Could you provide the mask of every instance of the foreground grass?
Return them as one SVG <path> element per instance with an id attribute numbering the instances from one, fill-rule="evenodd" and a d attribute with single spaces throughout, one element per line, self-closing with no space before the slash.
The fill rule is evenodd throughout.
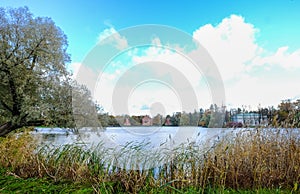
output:
<path id="1" fill-rule="evenodd" d="M 8 174 L 9 170 L 1 169 L 0 172 L 0 193 L 91 193 L 95 190 L 89 185 L 85 185 L 64 181 L 66 182 L 55 182 L 46 178 L 30 178 L 24 179 L 17 176 L 13 174 L 9 173 Z"/>
<path id="2" fill-rule="evenodd" d="M 299 187 L 300 179 L 300 140 L 299 135 L 291 130 L 277 130 L 271 129 L 261 130 L 257 129 L 239 133 L 220 141 L 210 150 L 203 152 L 203 147 L 194 143 L 171 150 L 171 155 L 166 156 L 170 161 L 159 167 L 158 173 L 155 169 L 143 170 L 125 170 L 115 167 L 114 161 L 109 159 L 105 149 L 98 152 L 83 149 L 78 146 L 65 146 L 50 150 L 45 148 L 38 151 L 37 144 L 27 132 L 17 136 L 13 135 L 0 140 L 0 193 L 37 193 L 68 193 L 72 192 L 83 193 L 236 193 L 300 193 Z M 160 160 L 160 154 L 154 158 Z"/>
<path id="3" fill-rule="evenodd" d="M 6 170 L 2 169 L 0 171 L 0 193 L 93 193 L 97 192 L 102 193 L 108 193 L 104 186 L 103 188 L 96 191 L 92 185 L 87 184 L 85 185 L 77 183 L 69 182 L 65 181 L 55 182 L 46 178 L 28 178 L 26 179 L 18 177 L 13 174 L 8 174 Z M 250 194 L 254 193 L 271 194 L 280 194 L 285 193 L 287 194 L 292 192 L 287 190 L 277 189 L 270 190 L 270 189 L 244 190 L 223 189 L 213 188 L 202 189 L 198 189 L 191 187 L 187 188 L 183 188 L 179 190 L 168 186 L 157 188 L 150 188 L 142 190 L 138 193 L 201 193 L 233 193 Z M 116 193 L 122 192 L 121 189 L 120 191 L 116 191 Z"/>

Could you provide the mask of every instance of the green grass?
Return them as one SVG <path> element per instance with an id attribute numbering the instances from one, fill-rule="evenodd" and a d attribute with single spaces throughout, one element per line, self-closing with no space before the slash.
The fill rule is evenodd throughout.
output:
<path id="1" fill-rule="evenodd" d="M 26 179 L 18 177 L 15 175 L 7 174 L 6 170 L 2 169 L 0 171 L 0 193 L 57 193 L 93 193 L 97 192 L 102 193 L 126 193 L 126 191 L 121 190 L 110 190 L 106 189 L 113 185 L 109 183 L 104 183 L 107 185 L 102 185 L 102 187 L 98 187 L 97 189 L 91 185 L 85 184 L 75 183 L 68 181 L 64 181 L 54 182 L 53 180 L 45 178 L 28 178 Z M 291 192 L 287 190 L 275 189 L 272 190 L 268 189 L 246 190 L 221 189 L 215 188 L 208 188 L 203 190 L 191 187 L 176 189 L 170 186 L 165 186 L 163 187 L 152 188 L 148 187 L 138 192 L 141 193 L 186 193 L 195 194 L 200 193 L 217 194 L 221 193 L 228 194 L 226 193 L 252 194 L 256 193 L 267 194 L 284 194 L 282 193 L 290 194 Z"/>
<path id="2" fill-rule="evenodd" d="M 21 178 L 15 175 L 9 174 L 7 174 L 7 171 L 1 168 L 0 173 L 0 193 L 91 193 L 95 190 L 89 185 L 85 185 L 78 183 L 73 183 L 69 181 L 62 182 L 55 182 L 46 178 L 26 178 L 28 179 Z"/>

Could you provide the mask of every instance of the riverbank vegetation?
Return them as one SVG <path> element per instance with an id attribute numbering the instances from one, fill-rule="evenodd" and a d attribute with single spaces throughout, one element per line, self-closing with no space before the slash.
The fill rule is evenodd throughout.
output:
<path id="1" fill-rule="evenodd" d="M 296 128 L 300 127 L 300 99 L 294 101 L 290 100 L 284 100 L 276 107 L 259 107 L 255 110 L 251 110 L 247 109 L 247 106 L 240 107 L 233 109 L 227 109 L 226 106 L 219 107 L 216 105 L 211 105 L 208 109 L 201 108 L 191 113 L 185 112 L 177 112 L 172 115 L 167 115 L 165 116 L 158 114 L 152 118 L 151 125 L 160 126 L 165 124 L 168 117 L 172 126 L 198 126 L 212 128 L 252 127 L 253 128 L 259 126 Z M 102 127 L 114 127 L 124 125 L 127 119 L 131 125 L 136 126 L 143 125 L 142 119 L 146 116 L 144 115 L 120 115 L 114 116 L 107 113 L 99 112 L 98 115 L 98 119 Z M 238 114 L 242 118 L 236 120 Z"/>
<path id="2" fill-rule="evenodd" d="M 177 193 L 191 192 L 198 193 L 209 193 L 214 191 L 223 193 L 237 191 L 251 192 L 260 191 L 267 193 L 276 192 L 296 193 L 300 191 L 300 144 L 299 131 L 284 129 L 252 129 L 247 131 L 235 133 L 220 140 L 210 149 L 203 151 L 203 146 L 193 143 L 171 150 L 169 157 L 169 161 L 161 165 L 148 169 L 133 170 L 120 168 L 120 165 L 114 167 L 114 157 L 108 158 L 105 149 L 87 150 L 79 145 L 67 145 L 50 150 L 46 147 L 39 148 L 32 136 L 28 133 L 10 135 L 0 140 L 0 163 L 1 175 L 0 183 L 1 193 L 18 190 L 22 191 L 21 185 L 25 182 L 29 184 L 38 184 L 41 190 L 46 184 L 53 185 L 53 189 L 62 189 L 62 184 L 67 189 L 90 193 L 94 192 L 105 193 L 155 193 L 159 192 L 166 193 L 172 192 Z M 30 192 L 35 187 L 27 187 Z M 157 161 L 161 158 L 158 154 Z"/>

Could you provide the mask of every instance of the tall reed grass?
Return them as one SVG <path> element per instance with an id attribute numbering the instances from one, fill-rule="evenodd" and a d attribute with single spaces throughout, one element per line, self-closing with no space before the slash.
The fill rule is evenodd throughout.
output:
<path id="1" fill-rule="evenodd" d="M 246 190 L 269 189 L 282 189 L 296 192 L 300 192 L 299 188 L 300 182 L 300 138 L 298 129 L 250 129 L 229 135 L 221 139 L 209 149 L 204 151 L 202 145 L 193 142 L 162 153 L 164 156 L 157 154 L 153 156 L 157 161 L 168 158 L 167 162 L 154 168 L 134 170 L 127 170 L 115 165 L 115 159 L 100 144 L 98 151 L 88 150 L 78 145 L 67 145 L 52 149 L 47 147 L 39 148 L 31 135 L 25 132 L 20 135 L 12 135 L 0 140 L 0 168 L 7 169 L 8 173 L 18 177 L 46 177 L 55 181 L 67 181 L 90 184 L 95 192 L 106 193 L 126 192 L 133 193 L 158 191 L 162 189 L 167 192 L 180 192 L 190 188 L 197 192 L 204 192 L 211 188 L 215 188 L 223 190 L 227 189 Z M 114 153 L 118 156 L 125 153 Z"/>

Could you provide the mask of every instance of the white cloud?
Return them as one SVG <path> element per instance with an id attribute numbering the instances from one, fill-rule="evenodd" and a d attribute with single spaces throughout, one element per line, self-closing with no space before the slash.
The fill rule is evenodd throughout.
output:
<path id="1" fill-rule="evenodd" d="M 69 70 L 70 70 L 72 74 L 72 78 L 75 79 L 78 72 L 80 68 L 81 64 L 80 62 L 73 62 L 75 63 L 71 63 L 69 66 Z"/>
<path id="2" fill-rule="evenodd" d="M 158 38 L 160 37 L 156 37 L 152 39 L 152 44 L 156 46 L 163 46 L 160 39 Z"/>
<path id="3" fill-rule="evenodd" d="M 163 63 L 172 67 L 182 74 L 182 76 L 190 81 L 191 85 L 194 86 L 198 85 L 202 76 L 201 74 L 193 64 L 184 56 L 173 51 L 164 48 L 151 46 L 153 47 L 148 48 L 145 54 L 140 56 L 136 55 L 132 57 L 132 62 L 136 65 L 143 63 L 159 62 Z M 165 67 L 153 67 L 152 69 L 157 75 L 161 75 L 162 72 L 166 72 L 161 70 L 161 69 Z M 155 39 L 156 42 L 160 42 L 159 39 Z M 173 77 L 174 81 L 177 77 Z"/>
<path id="4" fill-rule="evenodd" d="M 211 55 L 218 67 L 223 79 L 226 80 L 237 77 L 246 70 L 246 64 L 254 58 L 260 52 L 260 48 L 255 41 L 255 35 L 258 31 L 253 25 L 245 22 L 243 17 L 234 15 L 232 15 L 228 18 L 223 19 L 221 23 L 214 27 L 210 24 L 201 27 L 193 33 L 193 37 L 198 40 L 203 47 L 207 49 L 210 55 Z"/>
<path id="5" fill-rule="evenodd" d="M 224 19 L 218 24 L 214 26 L 210 24 L 205 25 L 194 31 L 193 37 L 199 41 L 203 47 L 205 47 L 214 60 L 224 81 L 226 96 L 226 103 L 233 106 L 250 105 L 254 109 L 260 104 L 264 106 L 277 105 L 282 99 L 293 98 L 300 94 L 300 77 L 295 76 L 295 72 L 300 72 L 300 49 L 294 51 L 290 51 L 288 46 L 277 48 L 275 52 L 270 52 L 257 43 L 256 38 L 259 31 L 253 24 L 246 22 L 242 16 L 233 15 Z M 179 72 L 185 78 L 189 81 L 190 85 L 196 93 L 199 105 L 196 109 L 200 107 L 207 108 L 212 101 L 211 92 L 214 88 L 210 88 L 203 80 L 203 75 L 185 56 L 164 48 L 158 36 L 152 39 L 153 46 L 141 51 L 140 48 L 133 48 L 122 54 L 128 56 L 118 58 L 111 62 L 110 67 L 111 69 L 101 74 L 101 79 L 97 81 L 98 86 L 94 90 L 95 97 L 104 107 L 107 111 L 112 112 L 112 96 L 119 78 L 125 74 L 129 69 L 142 63 L 157 62 L 165 63 L 171 66 Z M 151 105 L 158 102 L 162 104 L 168 114 L 181 108 L 181 100 L 169 90 L 161 88 L 146 87 L 134 91 L 131 95 L 128 101 L 129 114 L 148 114 L 150 110 L 139 110 L 144 105 L 151 107 Z M 128 43 L 125 37 L 123 37 L 112 27 L 105 30 L 99 35 L 98 40 L 101 44 L 111 44 L 120 50 L 128 47 Z M 152 75 L 162 76 L 167 71 L 162 71 L 162 67 L 153 66 L 149 72 L 138 72 L 140 77 Z M 79 63 L 74 63 L 74 75 L 80 65 Z M 171 74 L 170 78 L 177 82 L 178 78 Z M 177 91 L 177 93 L 184 92 L 184 87 Z M 181 52 L 185 49 L 177 47 Z M 294 73 L 292 77 L 290 73 Z M 91 72 L 84 69 L 84 71 Z"/>
<path id="6" fill-rule="evenodd" d="M 228 96 L 227 102 L 234 105 L 236 107 L 240 107 L 243 105 L 249 105 L 256 110 L 259 104 L 265 107 L 271 106 L 275 106 L 280 103 L 281 100 L 294 98 L 295 96 L 300 94 L 299 82 L 300 80 L 296 78 L 281 80 L 283 79 L 276 80 L 272 80 L 266 77 L 245 76 L 242 78 L 232 86 L 226 88 L 227 98 Z"/>
<path id="7" fill-rule="evenodd" d="M 300 68 L 300 49 L 297 50 L 293 52 L 290 52 L 288 46 L 286 46 L 278 48 L 276 52 L 264 57 L 259 56 L 253 61 L 253 65 L 259 66 L 268 65 L 275 66 L 279 66 L 287 70 L 295 69 L 296 68 Z"/>
<path id="8" fill-rule="evenodd" d="M 129 113 L 133 115 L 142 114 L 146 114 L 151 115 L 151 111 L 152 107 L 157 103 L 161 104 L 163 112 L 159 113 L 164 115 L 168 114 L 172 114 L 175 111 L 180 111 L 182 108 L 181 100 L 178 97 L 174 91 L 169 88 L 156 83 L 148 83 L 151 85 L 156 85 L 156 89 L 154 90 L 149 90 L 149 85 L 145 84 L 140 86 L 133 91 L 129 97 L 128 102 Z M 150 108 L 148 109 L 141 110 L 142 106 L 146 106 Z"/>
<path id="9" fill-rule="evenodd" d="M 77 83 L 84 85 L 90 90 L 92 96 L 94 96 L 94 91 L 95 85 L 98 75 L 99 72 L 98 72 L 87 66 L 79 62 L 74 62 L 69 65 L 70 69 L 72 73 L 73 74 L 71 78 L 74 80 L 76 80 Z"/>
<path id="10" fill-rule="evenodd" d="M 113 110 L 113 102 L 112 98 L 114 90 L 119 90 L 126 85 L 132 92 L 127 105 L 128 105 L 129 114 L 149 114 L 149 110 L 141 110 L 140 107 L 147 104 L 150 108 L 151 105 L 158 102 L 162 104 L 167 114 L 170 114 L 175 111 L 181 111 L 182 107 L 180 103 L 185 96 L 178 96 L 174 95 L 175 89 L 178 94 L 188 94 L 192 91 L 195 91 L 198 99 L 203 98 L 204 96 L 209 98 L 209 90 L 203 82 L 201 82 L 202 75 L 192 63 L 183 56 L 170 50 L 159 47 L 152 46 L 141 52 L 133 51 L 124 52 L 112 61 L 109 65 L 108 71 L 102 73 L 101 78 L 97 80 L 98 85 L 95 94 L 97 100 L 104 106 L 106 111 L 113 112 L 116 114 L 122 114 Z M 195 106 L 189 107 L 190 102 L 186 103 L 184 108 L 190 108 L 184 111 L 193 111 L 199 107 Z M 122 59 L 127 59 L 123 63 L 127 64 L 127 69 L 123 66 L 114 64 L 119 64 Z M 140 83 L 131 84 L 135 80 L 141 80 L 146 82 L 142 83 L 142 87 L 138 86 Z M 127 73 L 124 82 L 118 82 L 120 78 Z M 156 39 L 156 43 L 159 44 L 160 40 Z M 142 66 L 145 62 L 149 66 Z M 165 82 L 165 79 L 169 81 L 169 77 L 171 82 Z M 187 82 L 183 82 L 183 78 L 185 78 Z M 155 63 L 159 61 L 159 65 Z M 138 69 L 130 69 L 133 67 Z M 138 89 L 134 89 L 134 87 L 138 87 Z M 175 71 L 178 73 L 171 73 Z M 205 86 L 200 87 L 201 84 Z"/>
<path id="11" fill-rule="evenodd" d="M 260 32 L 254 25 L 247 23 L 243 17 L 235 15 L 231 15 L 230 17 L 223 19 L 220 23 L 215 26 L 208 24 L 194 31 L 193 36 L 196 39 L 206 48 L 216 63 L 224 81 L 227 100 L 228 103 L 238 106 L 245 105 L 250 105 L 256 108 L 258 104 L 267 105 L 277 105 L 281 100 L 299 95 L 300 91 L 300 86 L 295 83 L 300 83 L 300 77 L 289 78 L 292 72 L 300 72 L 300 49 L 290 52 L 287 46 L 278 48 L 276 52 L 271 52 L 259 45 L 256 41 L 256 35 Z M 272 70 L 272 74 L 268 73 Z"/>
<path id="12" fill-rule="evenodd" d="M 115 86 L 116 73 L 112 74 L 104 73 L 103 72 L 99 80 L 99 78 L 98 78 L 94 91 L 94 98 L 103 106 L 105 111 L 110 112 L 112 111 L 112 98 L 113 90 Z"/>
<path id="13" fill-rule="evenodd" d="M 97 44 L 111 44 L 115 46 L 118 50 L 122 50 L 128 47 L 128 43 L 126 38 L 122 36 L 112 27 L 106 29 L 100 33 L 98 37 Z"/>
<path id="14" fill-rule="evenodd" d="M 203 26 L 193 32 L 193 37 L 199 41 L 208 51 L 216 63 L 221 73 L 224 80 L 226 80 L 238 77 L 251 70 L 252 67 L 257 66 L 270 66 L 274 65 L 282 67 L 286 69 L 295 68 L 300 68 L 300 49 L 290 53 L 288 46 L 278 48 L 276 52 L 271 52 L 258 45 L 255 37 L 260 31 L 250 23 L 246 23 L 243 17 L 235 15 L 231 15 L 230 17 L 224 19 L 217 25 L 215 27 L 209 24 Z"/>

